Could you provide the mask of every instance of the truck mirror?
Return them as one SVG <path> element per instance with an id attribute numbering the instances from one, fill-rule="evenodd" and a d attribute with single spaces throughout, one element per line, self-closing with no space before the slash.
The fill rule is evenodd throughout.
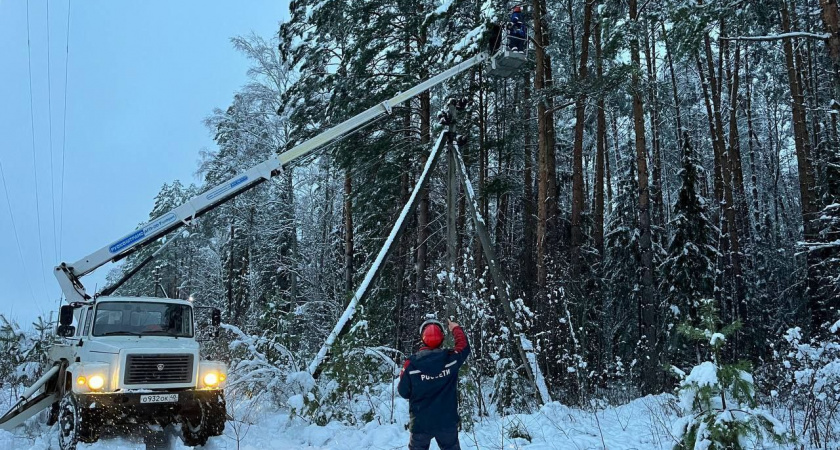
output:
<path id="1" fill-rule="evenodd" d="M 61 326 L 60 324 L 57 330 L 57 334 L 62 337 L 72 337 L 75 333 L 75 327 L 71 325 L 66 325 L 62 324 Z"/>
<path id="2" fill-rule="evenodd" d="M 221 323 L 221 311 L 217 308 L 213 308 L 211 322 L 214 327 L 219 327 Z"/>
<path id="3" fill-rule="evenodd" d="M 70 305 L 64 305 L 60 307 L 59 321 L 60 325 L 67 326 L 72 325 L 74 308 Z"/>

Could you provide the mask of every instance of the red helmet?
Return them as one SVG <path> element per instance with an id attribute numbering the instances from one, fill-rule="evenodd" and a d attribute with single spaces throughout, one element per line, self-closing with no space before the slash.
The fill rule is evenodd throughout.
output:
<path id="1" fill-rule="evenodd" d="M 420 326 L 421 338 L 422 342 L 428 347 L 434 349 L 440 346 L 444 339 L 444 329 L 442 324 L 435 320 L 427 320 Z"/>

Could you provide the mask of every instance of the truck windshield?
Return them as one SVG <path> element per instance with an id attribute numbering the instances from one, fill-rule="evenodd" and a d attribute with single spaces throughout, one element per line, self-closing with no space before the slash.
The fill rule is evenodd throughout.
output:
<path id="1" fill-rule="evenodd" d="M 147 336 L 166 336 L 189 337 L 193 336 L 191 307 L 185 305 L 165 303 L 147 302 L 103 302 L 97 304 L 94 320 L 93 331 L 94 336 L 126 335 Z"/>

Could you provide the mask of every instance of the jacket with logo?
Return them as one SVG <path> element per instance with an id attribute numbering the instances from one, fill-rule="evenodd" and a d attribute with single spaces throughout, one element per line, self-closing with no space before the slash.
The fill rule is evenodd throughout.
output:
<path id="1" fill-rule="evenodd" d="M 423 346 L 418 352 L 407 359 L 400 375 L 398 390 L 400 396 L 409 400 L 410 423 L 409 428 L 412 433 L 434 433 L 457 430 L 460 419 L 457 408 L 458 371 L 470 353 L 470 348 L 465 334 L 461 327 L 455 327 L 452 331 L 455 342 L 454 349 L 431 349 Z"/>

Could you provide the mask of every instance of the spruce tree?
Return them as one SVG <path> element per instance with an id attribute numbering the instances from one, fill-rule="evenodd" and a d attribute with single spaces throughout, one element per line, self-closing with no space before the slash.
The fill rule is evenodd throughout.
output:
<path id="1" fill-rule="evenodd" d="M 604 285 L 602 289 L 605 294 L 605 303 L 601 319 L 603 336 L 604 360 L 611 362 L 620 357 L 634 354 L 639 332 L 626 324 L 634 322 L 638 297 L 640 256 L 638 244 L 637 213 L 637 186 L 633 159 L 625 156 L 624 161 L 629 164 L 629 170 L 620 182 L 613 204 L 612 211 L 608 218 L 607 231 L 605 236 Z"/>
<path id="2" fill-rule="evenodd" d="M 821 201 L 825 206 L 814 221 L 814 226 L 817 231 L 815 241 L 806 243 L 809 263 L 809 280 L 808 293 L 811 310 L 811 328 L 819 334 L 828 335 L 826 327 L 837 320 L 840 307 L 840 148 L 834 146 L 828 149 L 823 180 L 824 193 Z"/>
<path id="3" fill-rule="evenodd" d="M 660 286 L 660 293 L 669 305 L 666 321 L 671 350 L 679 352 L 675 357 L 684 362 L 678 355 L 685 352 L 684 342 L 678 343 L 678 334 L 672 332 L 675 325 L 680 322 L 698 325 L 698 300 L 704 298 L 711 298 L 714 293 L 715 264 L 717 251 L 714 245 L 717 231 L 708 216 L 708 203 L 697 191 L 697 177 L 702 169 L 696 161 L 688 134 L 684 133 L 683 146 L 682 168 L 679 173 L 682 182 L 677 199 L 673 209 L 673 218 L 670 224 L 674 231 L 668 246 L 667 257 L 660 267 L 660 273 L 664 276 Z"/>
<path id="4" fill-rule="evenodd" d="M 764 442 L 785 443 L 789 441 L 785 426 L 766 411 L 760 408 L 755 398 L 755 386 L 748 362 L 728 363 L 722 359 L 722 349 L 726 342 L 742 325 L 738 321 L 721 328 L 716 305 L 714 299 L 701 299 L 699 303 L 699 322 L 697 326 L 685 323 L 680 326 L 679 331 L 691 340 L 698 342 L 708 356 L 707 360 L 695 366 L 687 376 L 677 367 L 672 368 L 682 379 L 678 389 L 679 404 L 684 415 L 673 424 L 672 434 L 679 441 L 673 446 L 674 450 L 693 449 L 720 450 L 744 450 L 761 447 Z"/>

